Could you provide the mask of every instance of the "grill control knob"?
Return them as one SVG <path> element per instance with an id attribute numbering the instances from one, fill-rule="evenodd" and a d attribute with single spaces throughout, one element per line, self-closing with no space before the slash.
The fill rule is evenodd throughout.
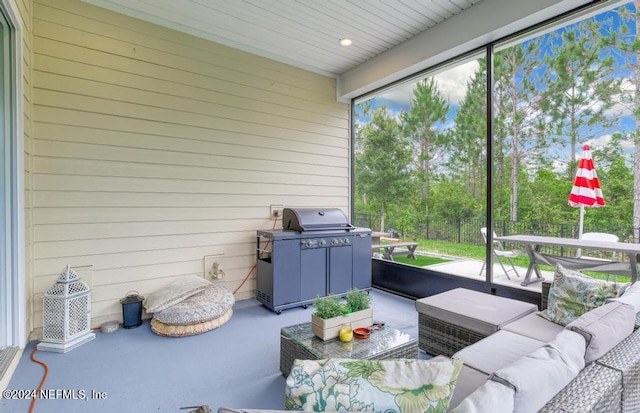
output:
<path id="1" fill-rule="evenodd" d="M 343 241 L 345 245 L 349 245 L 350 244 L 350 240 L 348 238 L 344 238 Z"/>
<path id="2" fill-rule="evenodd" d="M 339 240 L 337 239 L 332 239 L 331 244 L 335 246 L 339 244 Z"/>
<path id="3" fill-rule="evenodd" d="M 326 244 L 326 240 L 323 239 L 319 241 L 319 245 L 321 246 L 325 246 Z"/>

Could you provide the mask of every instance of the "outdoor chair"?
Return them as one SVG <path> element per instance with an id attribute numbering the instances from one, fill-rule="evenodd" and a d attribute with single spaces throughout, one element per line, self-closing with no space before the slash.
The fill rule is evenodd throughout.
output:
<path id="1" fill-rule="evenodd" d="M 513 272 L 519 277 L 521 276 L 517 271 L 511 259 L 520 255 L 525 255 L 525 251 L 515 250 L 505 250 L 502 243 L 496 239 L 497 235 L 493 231 L 493 246 L 492 250 L 497 262 L 500 264 L 507 278 L 510 281 L 509 272 Z M 483 227 L 480 229 L 485 245 L 488 243 L 487 236 L 487 227 Z M 487 264 L 485 259 L 479 274 L 481 276 Z M 507 269 L 502 259 L 506 260 L 511 269 Z"/>
<path id="2" fill-rule="evenodd" d="M 619 237 L 613 234 L 594 232 L 589 232 L 587 233 L 583 233 L 580 239 L 585 240 L 595 240 L 613 242 L 619 242 Z M 590 256 L 583 255 L 581 250 L 578 250 L 576 256 L 578 258 L 601 261 L 605 262 L 610 261 L 615 261 L 616 254 L 615 250 L 612 254 L 610 259 Z M 617 281 L 617 275 L 614 275 L 614 281 Z M 609 281 L 610 274 L 607 274 L 607 281 Z"/>

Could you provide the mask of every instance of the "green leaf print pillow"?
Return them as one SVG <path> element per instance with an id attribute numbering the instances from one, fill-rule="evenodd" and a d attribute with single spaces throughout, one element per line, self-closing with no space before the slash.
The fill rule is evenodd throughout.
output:
<path id="1" fill-rule="evenodd" d="M 565 326 L 587 312 L 606 303 L 607 299 L 618 297 L 624 290 L 627 285 L 614 283 L 588 277 L 578 272 L 566 269 L 559 264 L 555 268 L 554 281 L 549 291 L 547 309 L 540 312 L 539 315 L 557 324 Z"/>
<path id="2" fill-rule="evenodd" d="M 334 359 L 322 360 L 295 360 L 291 372 L 286 381 L 286 394 L 285 409 L 290 410 L 317 411 L 369 411 L 389 413 L 396 412 L 414 412 L 445 413 L 448 407 L 462 364 L 462 360 L 441 359 L 435 360 L 403 359 L 374 360 Z"/>

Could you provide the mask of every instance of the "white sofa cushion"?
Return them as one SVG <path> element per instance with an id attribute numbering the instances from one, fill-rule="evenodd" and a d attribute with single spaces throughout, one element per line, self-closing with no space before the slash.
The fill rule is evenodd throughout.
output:
<path id="1" fill-rule="evenodd" d="M 564 330 L 564 327 L 539 316 L 538 313 L 532 313 L 503 327 L 503 330 L 508 331 L 535 339 L 544 342 L 552 341 L 558 334 Z"/>
<path id="2" fill-rule="evenodd" d="M 628 288 L 624 292 L 620 297 L 616 298 L 609 299 L 608 302 L 617 302 L 630 305 L 634 308 L 635 313 L 640 313 L 640 282 L 635 282 Z"/>
<path id="3" fill-rule="evenodd" d="M 495 381 L 489 380 L 461 402 L 458 406 L 451 411 L 451 413 L 513 413 L 515 405 L 515 392 L 513 388 Z"/>
<path id="4" fill-rule="evenodd" d="M 462 368 L 455 386 L 453 395 L 450 402 L 449 407 L 452 409 L 459 405 L 462 401 L 486 382 L 489 376 L 489 375 L 479 371 L 469 366 L 463 364 Z"/>
<path id="5" fill-rule="evenodd" d="M 503 368 L 524 356 L 534 351 L 544 345 L 542 341 L 504 330 L 501 330 L 473 344 L 468 346 L 454 354 L 452 358 L 463 360 L 465 364 L 487 374 Z"/>
<path id="6" fill-rule="evenodd" d="M 585 337 L 587 344 L 585 356 L 585 362 L 588 364 L 598 359 L 633 332 L 636 314 L 634 308 L 629 305 L 616 302 L 612 302 L 595 309 L 583 315 L 568 325 L 567 329 L 578 333 Z"/>
<path id="7" fill-rule="evenodd" d="M 530 354 L 499 370 L 490 375 L 490 380 L 498 381 L 515 389 L 515 398 L 514 413 L 531 413 L 536 412 L 546 404 L 552 397 L 566 386 L 585 366 L 583 356 L 586 345 L 584 338 L 579 334 L 565 329 L 554 340 L 546 344 Z"/>

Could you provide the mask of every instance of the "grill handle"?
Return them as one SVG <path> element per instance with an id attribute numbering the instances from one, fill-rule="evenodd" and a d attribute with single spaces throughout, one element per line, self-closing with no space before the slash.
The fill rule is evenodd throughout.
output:
<path id="1" fill-rule="evenodd" d="M 350 231 L 356 228 L 356 227 L 350 224 L 344 224 L 346 225 L 329 227 L 325 226 L 307 226 L 303 227 L 304 231 L 332 231 L 339 230 Z"/>

